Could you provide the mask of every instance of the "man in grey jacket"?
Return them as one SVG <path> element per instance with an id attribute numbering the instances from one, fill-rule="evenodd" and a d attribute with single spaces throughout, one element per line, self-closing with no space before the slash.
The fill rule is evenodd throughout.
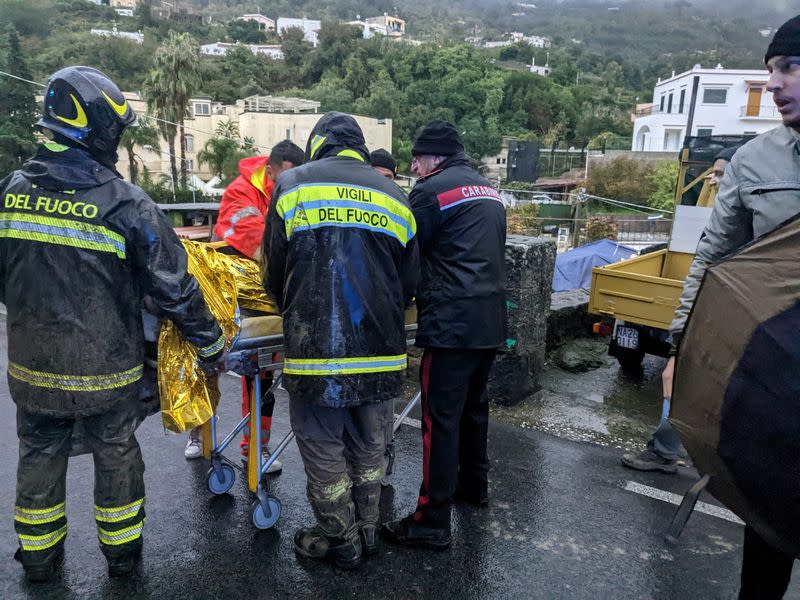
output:
<path id="1" fill-rule="evenodd" d="M 664 387 L 664 398 L 662 412 L 658 427 L 651 436 L 644 451 L 637 453 L 626 453 L 620 458 L 623 465 L 632 469 L 643 471 L 658 471 L 670 474 L 677 474 L 678 459 L 681 448 L 681 441 L 677 432 L 673 429 L 668 420 L 670 407 L 671 381 L 668 389 Z M 737 145 L 724 149 L 715 156 L 712 171 L 706 178 L 710 180 L 712 192 L 715 198 L 721 180 L 733 156 L 741 146 Z"/>
<path id="2" fill-rule="evenodd" d="M 782 117 L 783 125 L 757 137 L 742 147 L 733 158 L 723 178 L 712 215 L 698 246 L 696 256 L 686 280 L 676 316 L 671 326 L 673 353 L 663 374 L 665 396 L 671 395 L 675 362 L 674 356 L 680 344 L 685 325 L 706 269 L 721 258 L 735 252 L 751 241 L 771 231 L 800 212 L 800 15 L 785 23 L 777 32 L 766 53 L 765 62 L 770 75 L 767 87 Z M 740 600 L 782 598 L 789 584 L 794 557 L 769 546 L 751 527 L 745 527 Z"/>

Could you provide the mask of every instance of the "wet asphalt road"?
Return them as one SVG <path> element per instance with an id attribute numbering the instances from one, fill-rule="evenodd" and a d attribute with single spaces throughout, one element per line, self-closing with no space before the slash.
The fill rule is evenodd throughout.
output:
<path id="1" fill-rule="evenodd" d="M 275 598 L 475 598 L 671 598 L 735 598 L 741 553 L 742 526 L 713 516 L 694 513 L 677 547 L 667 547 L 662 540 L 675 506 L 622 489 L 630 481 L 681 494 L 693 483 L 692 473 L 683 469 L 678 476 L 640 474 L 620 468 L 618 451 L 497 423 L 490 429 L 492 507 L 486 510 L 458 508 L 454 516 L 454 545 L 444 553 L 385 546 L 357 572 L 342 573 L 324 564 L 297 558 L 292 549 L 293 531 L 313 519 L 304 496 L 305 479 L 295 445 L 283 455 L 284 473 L 273 480 L 272 492 L 281 499 L 284 511 L 274 531 L 256 531 L 249 521 L 250 497 L 240 477 L 230 495 L 214 497 L 205 488 L 206 465 L 201 461 L 187 463 L 182 456 L 184 437 L 164 433 L 158 416 L 150 418 L 138 431 L 146 462 L 147 516 L 145 549 L 139 574 L 126 580 L 109 581 L 95 534 L 92 512 L 92 466 L 87 455 L 70 460 L 67 508 L 69 529 L 62 583 L 34 586 L 25 584 L 20 566 L 10 558 L 16 546 L 12 520 L 16 459 L 14 411 L 5 380 L 5 334 L 4 330 L 0 390 L 0 471 L 5 485 L 0 488 L 0 579 L 0 598 L 126 598 L 192 599 Z M 413 507 L 420 476 L 420 437 L 418 428 L 404 425 L 398 433 L 396 470 L 382 503 L 386 518 L 402 516 Z M 233 426 L 239 406 L 239 380 L 228 376 L 223 381 L 222 430 Z M 287 432 L 287 399 L 280 396 L 276 410 L 275 438 Z M 787 598 L 800 599 L 800 567 Z"/>

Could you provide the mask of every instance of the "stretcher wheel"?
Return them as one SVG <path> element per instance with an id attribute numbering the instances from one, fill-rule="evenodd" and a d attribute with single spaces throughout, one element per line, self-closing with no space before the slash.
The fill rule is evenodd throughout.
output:
<path id="1" fill-rule="evenodd" d="M 228 464 L 223 463 L 217 468 L 212 466 L 207 473 L 206 480 L 207 486 L 210 492 L 216 495 L 221 495 L 226 493 L 231 489 L 235 482 L 236 477 L 235 470 Z"/>
<path id="2" fill-rule="evenodd" d="M 251 506 L 251 515 L 253 524 L 257 528 L 263 530 L 273 527 L 279 518 L 281 513 L 281 503 L 275 496 L 267 496 L 267 503 L 271 513 L 268 517 L 264 511 L 259 499 L 254 500 Z"/>

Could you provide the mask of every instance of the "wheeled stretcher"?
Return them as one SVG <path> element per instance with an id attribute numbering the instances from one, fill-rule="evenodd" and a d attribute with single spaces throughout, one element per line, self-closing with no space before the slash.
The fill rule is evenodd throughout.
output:
<path id="1" fill-rule="evenodd" d="M 268 529 L 274 526 L 281 514 L 281 504 L 279 499 L 269 493 L 269 484 L 265 475 L 270 466 L 291 443 L 294 439 L 294 433 L 290 431 L 280 442 L 265 461 L 261 453 L 261 430 L 259 418 L 250 418 L 251 415 L 261 415 L 262 391 L 262 379 L 259 375 L 264 371 L 274 372 L 283 368 L 282 361 L 273 359 L 283 353 L 282 319 L 278 315 L 243 318 L 241 331 L 226 360 L 226 370 L 231 370 L 240 375 L 252 377 L 253 381 L 249 396 L 250 400 L 249 411 L 223 439 L 219 442 L 216 418 L 212 418 L 202 426 L 202 439 L 205 458 L 211 462 L 205 481 L 210 492 L 218 495 L 227 493 L 235 483 L 237 470 L 246 476 L 248 488 L 255 497 L 251 505 L 251 517 L 253 525 L 259 529 Z M 223 452 L 245 428 L 249 428 L 248 460 L 244 468 L 224 456 Z M 386 475 L 391 474 L 394 460 L 393 435 L 420 399 L 418 392 L 395 421 L 387 440 L 387 456 Z M 406 313 L 406 331 L 409 344 L 413 343 L 416 326 L 416 311 L 412 309 Z M 274 393 L 282 381 L 280 374 L 273 379 L 270 391 Z"/>

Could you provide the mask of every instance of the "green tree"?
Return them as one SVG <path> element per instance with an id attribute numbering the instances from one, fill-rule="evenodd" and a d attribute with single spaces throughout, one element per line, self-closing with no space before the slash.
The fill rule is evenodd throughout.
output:
<path id="1" fill-rule="evenodd" d="M 368 87 L 368 94 L 356 100 L 353 106 L 356 113 L 377 118 L 386 118 L 397 119 L 401 113 L 405 100 L 404 96 L 397 88 L 386 71 L 382 70 L 372 79 Z"/>
<path id="2" fill-rule="evenodd" d="M 139 117 L 137 126 L 127 128 L 124 133 L 120 141 L 120 146 L 125 149 L 128 157 L 130 182 L 136 186 L 138 179 L 139 170 L 136 160 L 139 155 L 135 153 L 137 147 L 149 146 L 160 152 L 160 146 L 159 129 L 153 121 L 146 117 Z"/>
<path id="3" fill-rule="evenodd" d="M 256 153 L 254 138 L 245 138 L 244 142 L 240 142 L 240 132 L 237 124 L 230 119 L 219 123 L 216 128 L 214 137 L 208 140 L 198 155 L 198 162 L 208 165 L 213 174 L 219 177 L 225 182 L 232 180 L 238 172 L 238 163 L 241 158 Z"/>
<path id="4" fill-rule="evenodd" d="M 287 66 L 298 71 L 303 65 L 307 56 L 313 49 L 311 44 L 305 41 L 304 37 L 305 35 L 301 28 L 293 27 L 280 32 L 284 61 Z"/>
<path id="5" fill-rule="evenodd" d="M 305 93 L 301 92 L 302 95 L 310 99 L 319 101 L 321 104 L 321 110 L 325 112 L 332 111 L 336 111 L 349 112 L 353 111 L 353 97 L 344 85 L 341 79 L 333 73 L 328 73 L 318 83 Z"/>
<path id="6" fill-rule="evenodd" d="M 586 188 L 589 193 L 596 196 L 635 203 L 645 205 L 649 204 L 651 197 L 656 190 L 656 186 L 652 178 L 655 168 L 647 163 L 623 157 L 619 157 L 606 162 L 591 164 L 586 184 Z"/>
<path id="7" fill-rule="evenodd" d="M 167 84 L 163 75 L 153 70 L 145 83 L 144 92 L 148 108 L 148 112 L 155 116 L 162 137 L 167 141 L 171 175 L 171 181 L 174 182 L 178 180 L 175 146 L 175 141 L 178 129 L 178 116 L 175 106 L 172 101 Z"/>
<path id="8" fill-rule="evenodd" d="M 180 178 L 182 188 L 186 187 L 187 170 L 185 128 L 185 118 L 188 114 L 190 100 L 200 86 L 199 65 L 200 59 L 198 42 L 189 34 L 170 31 L 166 41 L 157 49 L 154 59 L 154 67 L 149 81 L 151 93 L 159 99 L 159 103 L 170 107 L 169 114 L 177 118 L 177 123 L 180 147 Z M 174 176 L 174 157 L 171 158 Z"/>
<path id="9" fill-rule="evenodd" d="M 134 11 L 134 15 L 137 20 L 138 29 L 143 31 L 146 27 L 150 27 L 155 23 L 152 14 L 152 0 L 139 0 Z"/>
<path id="10" fill-rule="evenodd" d="M 253 21 L 247 21 L 236 19 L 227 24 L 228 37 L 231 42 L 240 42 L 246 44 L 261 44 L 266 42 L 266 37 L 265 32 L 259 29 L 259 24 Z"/>
<path id="11" fill-rule="evenodd" d="M 258 148 L 256 144 L 255 139 L 251 136 L 245 136 L 242 141 L 241 148 L 243 152 L 254 155 L 258 153 Z"/>
<path id="12" fill-rule="evenodd" d="M 648 177 L 653 186 L 649 201 L 650 206 L 657 209 L 670 211 L 674 210 L 674 206 L 678 175 L 679 173 L 679 163 L 676 161 L 661 161 L 655 165 L 654 171 Z"/>
<path id="13" fill-rule="evenodd" d="M 32 84 L 8 77 L 0 77 L 0 177 L 20 166 L 22 162 L 34 152 L 36 146 L 33 131 L 35 119 L 35 99 Z M 21 49 L 18 34 L 13 25 L 7 25 L 3 42 L 0 48 L 0 63 L 3 71 L 14 74 L 25 79 L 31 79 L 31 75 Z"/>

